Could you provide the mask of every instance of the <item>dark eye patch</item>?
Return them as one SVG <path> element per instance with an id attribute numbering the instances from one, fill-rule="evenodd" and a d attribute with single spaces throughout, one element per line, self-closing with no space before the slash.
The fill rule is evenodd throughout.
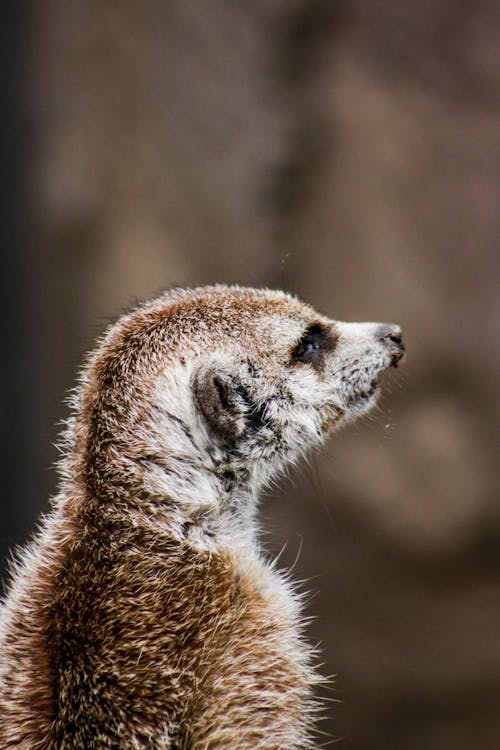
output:
<path id="1" fill-rule="evenodd" d="M 298 362 L 310 364 L 318 368 L 321 364 L 325 351 L 330 350 L 334 347 L 335 341 L 330 329 L 320 324 L 312 324 L 307 328 L 299 342 L 292 351 L 291 358 L 294 363 Z"/>

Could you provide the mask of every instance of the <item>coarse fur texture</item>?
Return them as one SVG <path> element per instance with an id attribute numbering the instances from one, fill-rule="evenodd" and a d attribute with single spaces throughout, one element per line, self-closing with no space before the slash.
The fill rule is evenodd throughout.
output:
<path id="1" fill-rule="evenodd" d="M 372 323 L 352 324 L 333 322 L 284 292 L 217 286 L 169 292 L 123 317 L 108 330 L 83 371 L 65 436 L 59 493 L 32 544 L 21 552 L 0 616 L 0 747 L 27 750 L 157 749 L 162 750 L 289 750 L 312 746 L 311 732 L 315 710 L 314 688 L 319 679 L 313 667 L 314 652 L 303 640 L 299 598 L 286 576 L 265 560 L 259 548 L 255 516 L 259 490 L 339 425 L 368 411 L 377 399 L 377 373 L 400 360 L 403 350 L 399 328 Z"/>

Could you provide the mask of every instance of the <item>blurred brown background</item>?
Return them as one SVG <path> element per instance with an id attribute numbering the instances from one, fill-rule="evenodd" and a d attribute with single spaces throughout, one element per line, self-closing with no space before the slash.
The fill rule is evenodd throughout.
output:
<path id="1" fill-rule="evenodd" d="M 274 554 L 288 541 L 282 558 L 314 594 L 307 608 L 318 617 L 310 627 L 311 639 L 322 642 L 326 673 L 338 675 L 323 729 L 350 750 L 452 750 L 499 748 L 500 619 L 499 572 L 500 507 L 496 497 L 494 451 L 497 357 L 494 342 L 495 239 L 498 235 L 498 49 L 495 4 L 489 0 L 377 1 L 285 0 L 51 0 L 1 4 L 3 216 L 3 443 L 2 552 L 27 538 L 56 485 L 53 444 L 66 409 L 62 403 L 84 354 L 103 327 L 125 307 L 168 286 L 228 282 L 285 287 L 337 319 L 394 321 L 403 325 L 409 355 L 375 417 L 334 437 L 321 456 L 296 471 L 294 481 L 264 501 L 265 544 Z"/>

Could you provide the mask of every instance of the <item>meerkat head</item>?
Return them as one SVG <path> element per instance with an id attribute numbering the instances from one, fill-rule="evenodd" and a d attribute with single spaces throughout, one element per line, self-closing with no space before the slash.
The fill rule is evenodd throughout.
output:
<path id="1" fill-rule="evenodd" d="M 66 479 L 76 480 L 82 489 L 112 502 L 146 506 L 169 510 L 170 522 L 181 536 L 186 527 L 208 527 L 226 515 L 245 524 L 254 505 L 247 500 L 283 468 L 323 440 L 334 428 L 367 412 L 377 402 L 379 372 L 398 364 L 405 351 L 398 326 L 373 323 L 344 323 L 328 319 L 300 301 L 282 292 L 219 286 L 171 292 L 135 310 L 111 328 L 85 370 L 69 432 L 70 455 L 64 467 Z"/>

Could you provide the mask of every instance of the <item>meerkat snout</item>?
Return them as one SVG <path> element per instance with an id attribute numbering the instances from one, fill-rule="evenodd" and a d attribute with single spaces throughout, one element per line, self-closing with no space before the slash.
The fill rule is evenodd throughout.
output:
<path id="1" fill-rule="evenodd" d="M 379 372 L 397 364 L 405 352 L 399 327 L 384 324 L 337 322 L 283 292 L 219 286 L 171 291 L 126 315 L 109 329 L 83 371 L 66 433 L 59 492 L 33 543 L 21 554 L 0 618 L 0 746 L 29 748 L 201 750 L 293 750 L 310 745 L 315 704 L 314 689 L 320 680 L 314 668 L 315 653 L 304 641 L 299 598 L 286 576 L 264 557 L 258 541 L 257 504 L 260 490 L 285 467 L 322 442 L 333 429 L 367 412 L 377 400 Z"/>
<path id="2" fill-rule="evenodd" d="M 399 326 L 392 324 L 380 324 L 377 329 L 376 334 L 379 339 L 388 347 L 392 356 L 391 361 L 391 367 L 397 367 L 405 352 L 405 345 L 402 338 L 402 333 Z"/>

